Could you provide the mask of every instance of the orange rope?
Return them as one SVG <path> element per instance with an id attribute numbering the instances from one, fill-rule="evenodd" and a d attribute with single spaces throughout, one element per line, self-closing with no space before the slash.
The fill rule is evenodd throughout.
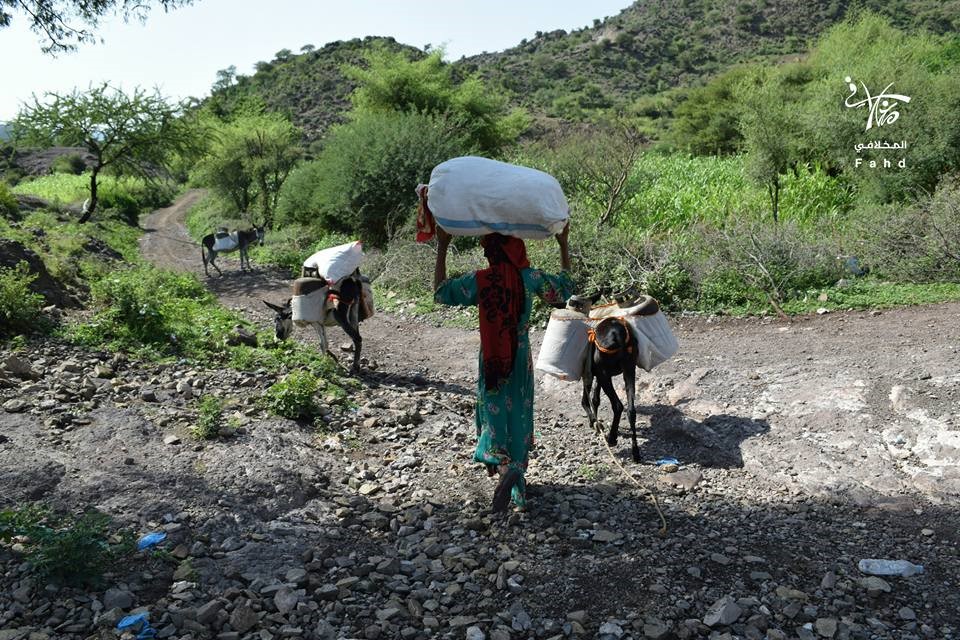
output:
<path id="1" fill-rule="evenodd" d="M 602 353 L 609 355 L 619 353 L 620 349 L 609 349 L 604 347 L 597 342 L 595 329 L 588 329 L 588 341 L 594 344 L 597 349 Z M 621 317 L 614 316 L 603 320 L 600 322 L 607 320 L 615 320 L 620 322 L 626 331 L 626 349 L 628 353 L 633 353 L 634 349 L 631 343 L 631 330 L 627 322 Z"/>

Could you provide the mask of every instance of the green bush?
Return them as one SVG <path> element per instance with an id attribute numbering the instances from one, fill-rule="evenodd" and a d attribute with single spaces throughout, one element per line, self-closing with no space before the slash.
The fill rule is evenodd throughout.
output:
<path id="1" fill-rule="evenodd" d="M 50 170 L 51 173 L 62 173 L 74 175 L 81 175 L 86 169 L 86 164 L 83 158 L 78 154 L 67 154 L 59 156 L 51 163 Z"/>
<path id="2" fill-rule="evenodd" d="M 860 226 L 853 231 L 857 238 L 855 249 L 864 264 L 874 270 L 877 275 L 900 282 L 947 282 L 960 280 L 960 178 L 954 177 L 943 182 L 933 195 L 920 198 L 908 206 L 890 205 L 867 208 L 862 212 Z"/>
<path id="3" fill-rule="evenodd" d="M 266 409 L 278 416 L 296 420 L 308 420 L 317 415 L 318 411 L 315 395 L 319 387 L 319 379 L 309 371 L 297 370 L 288 374 L 282 379 L 268 388 L 263 397 L 263 403 Z"/>
<path id="4" fill-rule="evenodd" d="M 40 295 L 31 291 L 28 286 L 37 278 L 36 274 L 30 274 L 27 263 L 21 261 L 15 268 L 6 268 L 0 267 L 0 336 L 6 337 L 19 334 L 28 334 L 37 329 L 37 321 L 44 303 L 44 298 Z"/>
<path id="5" fill-rule="evenodd" d="M 205 395 L 200 399 L 198 410 L 198 417 L 196 422 L 190 429 L 191 434 L 194 438 L 202 440 L 211 439 L 218 435 L 222 423 L 223 415 L 223 401 L 216 397 L 211 395 Z"/>
<path id="6" fill-rule="evenodd" d="M 356 236 L 373 246 L 383 246 L 391 236 L 414 212 L 416 204 L 415 186 L 420 182 L 426 182 L 434 166 L 452 157 L 468 154 L 471 150 L 467 136 L 460 132 L 457 125 L 446 118 L 415 113 L 377 112 L 358 115 L 351 122 L 331 128 L 324 148 L 317 160 L 303 165 L 290 177 L 281 192 L 278 210 L 280 218 Z"/>
<path id="7" fill-rule="evenodd" d="M 56 583 L 80 584 L 97 582 L 110 562 L 121 554 L 132 550 L 132 538 L 124 536 L 123 542 L 111 548 L 107 539 L 110 518 L 102 513 L 90 511 L 78 517 L 54 514 L 43 507 L 34 505 L 22 508 L 0 511 L 0 541 L 9 542 L 15 537 L 25 537 L 25 555 L 32 569 L 42 581 Z"/>
<path id="8" fill-rule="evenodd" d="M 19 213 L 19 205 L 17 200 L 8 187 L 2 182 L 0 182 L 0 217 L 15 218 Z"/>

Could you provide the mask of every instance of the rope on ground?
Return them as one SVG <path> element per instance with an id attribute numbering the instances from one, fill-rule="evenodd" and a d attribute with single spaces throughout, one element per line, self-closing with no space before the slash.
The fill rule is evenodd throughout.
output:
<path id="1" fill-rule="evenodd" d="M 651 498 L 662 525 L 658 532 L 660 538 L 666 538 L 668 531 L 668 526 L 664 515 L 656 494 L 651 488 L 639 482 L 623 465 L 616 457 L 614 453 L 606 439 L 600 431 L 596 431 L 598 436 L 605 446 L 610 457 L 614 463 L 621 471 L 624 476 L 631 481 L 634 485 Z"/>

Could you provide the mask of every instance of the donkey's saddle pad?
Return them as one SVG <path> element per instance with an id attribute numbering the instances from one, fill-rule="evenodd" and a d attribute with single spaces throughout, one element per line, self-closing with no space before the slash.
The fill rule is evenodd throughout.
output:
<path id="1" fill-rule="evenodd" d="M 239 245 L 239 241 L 237 232 L 230 233 L 218 230 L 214 235 L 215 242 L 213 247 L 215 251 L 231 251 L 236 249 Z"/>

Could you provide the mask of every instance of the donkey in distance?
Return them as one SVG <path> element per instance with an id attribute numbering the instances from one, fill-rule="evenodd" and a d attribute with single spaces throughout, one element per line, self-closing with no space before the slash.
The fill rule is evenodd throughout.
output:
<path id="1" fill-rule="evenodd" d="M 263 247 L 265 235 L 265 226 L 256 226 L 251 230 L 239 230 L 229 233 L 223 230 L 204 236 L 201 241 L 201 251 L 205 273 L 209 278 L 208 263 L 215 268 L 219 275 L 224 275 L 214 261 L 218 254 L 239 251 L 241 271 L 252 270 L 249 259 L 248 248 L 255 243 Z"/>

